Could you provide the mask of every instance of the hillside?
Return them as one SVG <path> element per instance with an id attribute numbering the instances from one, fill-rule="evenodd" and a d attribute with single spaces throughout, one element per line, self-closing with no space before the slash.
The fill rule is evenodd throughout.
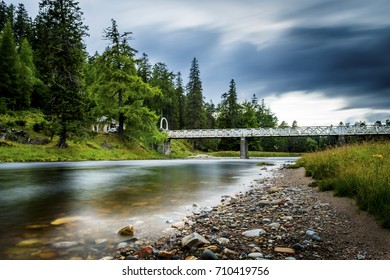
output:
<path id="1" fill-rule="evenodd" d="M 132 140 L 121 140 L 116 133 L 97 133 L 92 131 L 84 131 L 70 140 L 68 149 L 61 149 L 55 146 L 58 140 L 57 136 L 50 135 L 50 128 L 44 118 L 43 114 L 38 111 L 31 112 L 25 111 L 17 114 L 5 115 L 0 115 L 0 162 L 23 162 L 46 161 L 71 161 L 94 160 L 124 160 L 147 159 L 159 159 L 166 158 L 160 152 L 155 150 L 140 142 Z M 191 155 L 188 148 L 184 142 L 174 141 L 172 143 L 173 150 L 172 155 L 168 158 L 179 158 Z"/>

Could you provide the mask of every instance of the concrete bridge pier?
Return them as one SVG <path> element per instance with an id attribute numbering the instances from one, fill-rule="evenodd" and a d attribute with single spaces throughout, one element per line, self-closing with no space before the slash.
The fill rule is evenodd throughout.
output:
<path id="1" fill-rule="evenodd" d="M 248 150 L 248 142 L 247 138 L 243 137 L 241 137 L 240 144 L 240 158 L 243 159 L 249 159 Z"/>
<path id="2" fill-rule="evenodd" d="M 169 138 L 167 141 L 163 143 L 163 153 L 166 157 L 167 156 L 171 155 L 171 141 Z"/>
<path id="3" fill-rule="evenodd" d="M 337 138 L 337 144 L 340 146 L 342 146 L 346 144 L 347 143 L 346 139 L 346 135 L 338 135 Z"/>

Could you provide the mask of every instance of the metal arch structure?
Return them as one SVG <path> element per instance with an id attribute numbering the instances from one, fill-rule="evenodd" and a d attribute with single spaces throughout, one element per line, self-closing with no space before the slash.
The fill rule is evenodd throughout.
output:
<path id="1" fill-rule="evenodd" d="M 162 117 L 160 121 L 160 130 L 163 131 L 168 131 L 169 129 L 168 120 L 164 117 Z"/>
<path id="2" fill-rule="evenodd" d="M 286 137 L 319 136 L 343 136 L 366 135 L 390 135 L 390 126 L 385 126 L 367 125 L 365 126 L 313 126 L 290 128 L 292 127 L 284 128 L 253 128 L 231 129 L 209 129 L 187 130 L 167 130 L 168 138 L 171 139 L 189 139 L 212 138 L 239 138 L 243 137 L 247 138 L 260 137 Z"/>
<path id="3" fill-rule="evenodd" d="M 170 144 L 170 139 L 190 139 L 213 138 L 240 138 L 240 158 L 244 159 L 248 158 L 248 138 L 263 137 L 297 137 L 320 136 L 337 136 L 340 141 L 344 141 L 346 136 L 377 135 L 390 135 L 390 126 L 388 125 L 383 126 L 377 125 L 365 125 L 363 126 L 315 126 L 279 128 L 252 128 L 230 129 L 211 129 L 177 130 L 172 130 L 164 129 L 168 136 L 168 142 L 164 144 L 164 153 L 168 155 L 171 151 Z M 163 129 L 163 120 L 161 120 L 161 129 Z"/>

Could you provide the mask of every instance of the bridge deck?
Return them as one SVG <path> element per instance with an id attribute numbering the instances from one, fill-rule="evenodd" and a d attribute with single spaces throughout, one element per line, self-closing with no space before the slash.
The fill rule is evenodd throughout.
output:
<path id="1" fill-rule="evenodd" d="M 290 128 L 253 128 L 231 129 L 210 129 L 188 130 L 167 130 L 168 138 L 172 139 L 201 138 L 238 138 L 243 137 L 247 138 L 254 137 L 279 137 L 302 136 L 336 136 L 369 135 L 390 135 L 390 126 L 366 125 L 368 126 L 314 126 Z"/>

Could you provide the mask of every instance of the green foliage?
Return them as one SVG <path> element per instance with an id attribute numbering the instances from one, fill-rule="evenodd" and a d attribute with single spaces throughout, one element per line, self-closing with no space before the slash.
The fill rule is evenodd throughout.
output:
<path id="1" fill-rule="evenodd" d="M 163 117 L 167 118 L 169 124 L 169 128 L 173 130 L 179 129 L 180 125 L 180 112 L 179 107 L 180 97 L 178 93 L 175 88 L 174 81 L 175 75 L 169 71 L 165 63 L 156 63 L 153 68 L 152 74 L 149 82 L 152 86 L 160 89 L 161 94 L 151 99 L 147 100 L 147 106 L 155 112 Z"/>
<path id="2" fill-rule="evenodd" d="M 18 64 L 19 62 L 16 50 L 16 45 L 14 40 L 12 26 L 10 21 L 7 21 L 3 29 L 1 38 L 0 43 L 0 97 L 7 103 L 7 108 L 11 110 L 15 109 L 16 103 L 16 96 L 18 95 L 18 91 L 17 87 L 19 83 L 18 76 Z"/>
<path id="3" fill-rule="evenodd" d="M 89 89 L 91 95 L 96 104 L 95 111 L 95 115 L 98 119 L 102 116 L 119 121 L 119 134 L 123 137 L 125 124 L 127 134 L 134 138 L 139 138 L 147 136 L 153 141 L 160 141 L 161 137 L 157 129 L 156 125 L 158 118 L 156 114 L 144 105 L 145 100 L 161 97 L 160 90 L 143 81 L 141 77 L 137 75 L 134 58 L 134 51 L 128 44 L 128 32 L 120 34 L 115 20 L 112 20 L 112 26 L 105 30 L 107 39 L 110 40 L 110 44 L 102 55 L 96 57 L 92 63 L 96 71 Z"/>
<path id="4" fill-rule="evenodd" d="M 32 39 L 32 23 L 31 19 L 28 15 L 28 13 L 23 3 L 19 3 L 16 11 L 16 15 L 15 20 L 13 25 L 14 33 L 16 41 L 20 44 L 21 43 L 23 39 L 30 40 Z"/>
<path id="5" fill-rule="evenodd" d="M 0 32 L 3 29 L 7 21 L 7 4 L 3 1 L 1 1 L 0 4 Z"/>
<path id="6" fill-rule="evenodd" d="M 82 12 L 78 6 L 78 2 L 71 0 L 61 0 L 57 1 L 47 0 L 42 0 L 39 4 L 39 13 L 35 22 L 37 39 L 35 42 L 35 52 L 37 56 L 37 66 L 42 80 L 48 86 L 49 100 L 45 101 L 50 103 L 49 111 L 47 113 L 57 129 L 56 133 L 60 136 L 57 146 L 61 148 L 67 148 L 68 133 L 78 133 L 82 126 L 85 116 L 84 96 L 82 94 L 82 73 L 85 56 L 83 38 L 86 34 L 87 27 L 83 23 Z"/>
<path id="7" fill-rule="evenodd" d="M 307 174 L 318 180 L 318 185 L 321 190 L 334 190 L 335 194 L 339 196 L 346 196 L 354 198 L 361 209 L 369 212 L 379 219 L 386 227 L 390 227 L 390 211 L 390 146 L 388 142 L 382 143 L 368 143 L 357 145 L 357 144 L 305 155 L 298 163 L 304 166 Z"/>
<path id="8" fill-rule="evenodd" d="M 206 121 L 206 117 L 203 99 L 203 95 L 202 82 L 200 78 L 200 72 L 198 62 L 196 58 L 192 59 L 188 83 L 186 87 L 187 94 L 186 98 L 185 121 L 185 125 L 187 129 L 200 129 L 205 128 Z"/>
<path id="9" fill-rule="evenodd" d="M 241 118 L 241 107 L 238 101 L 236 89 L 236 85 L 234 79 L 230 80 L 230 85 L 228 93 L 224 93 L 222 96 L 222 100 L 218 107 L 219 114 L 218 119 L 218 128 L 238 128 L 242 127 Z"/>

